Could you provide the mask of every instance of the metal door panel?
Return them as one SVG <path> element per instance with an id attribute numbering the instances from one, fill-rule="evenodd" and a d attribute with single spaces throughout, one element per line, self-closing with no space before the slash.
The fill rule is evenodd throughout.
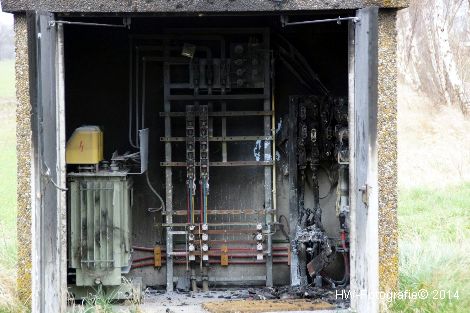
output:
<path id="1" fill-rule="evenodd" d="M 350 26 L 354 28 L 354 33 L 349 37 L 355 41 L 349 46 L 353 48 L 351 60 L 354 65 L 349 67 L 353 72 L 354 79 L 350 79 L 350 86 L 352 98 L 350 113 L 350 131 L 352 135 L 351 150 L 350 184 L 351 196 L 351 301 L 352 309 L 358 312 L 378 312 L 378 215 L 376 143 L 378 59 L 378 7 L 369 7 L 357 11 L 358 20 Z"/>

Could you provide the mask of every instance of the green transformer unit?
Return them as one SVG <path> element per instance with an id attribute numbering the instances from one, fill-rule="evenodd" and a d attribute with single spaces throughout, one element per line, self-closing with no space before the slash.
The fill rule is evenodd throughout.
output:
<path id="1" fill-rule="evenodd" d="M 76 277 L 73 285 L 78 287 L 107 286 L 119 286 L 122 282 L 122 275 L 130 270 L 131 262 L 131 217 L 132 195 L 132 180 L 125 171 L 99 171 L 93 172 L 68 173 L 69 189 L 68 205 L 69 237 L 69 268 L 75 269 Z"/>

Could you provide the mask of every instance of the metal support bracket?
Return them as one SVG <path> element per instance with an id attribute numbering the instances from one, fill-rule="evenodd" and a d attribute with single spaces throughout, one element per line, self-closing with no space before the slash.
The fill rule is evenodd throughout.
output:
<path id="1" fill-rule="evenodd" d="M 55 25 L 60 24 L 76 25 L 85 26 L 92 26 L 107 27 L 126 28 L 130 29 L 131 22 L 131 18 L 129 17 L 125 17 L 122 24 L 113 24 L 99 23 L 83 22 L 71 21 L 57 20 L 53 20 L 49 21 L 49 27 L 55 27 Z"/>
<path id="2" fill-rule="evenodd" d="M 337 18 L 325 19 L 313 20 L 303 21 L 293 22 L 289 22 L 288 16 L 281 16 L 281 23 L 282 27 L 299 25 L 312 24 L 318 24 L 322 23 L 335 22 L 339 25 L 341 25 L 342 21 L 351 21 L 354 23 L 360 22 L 360 18 L 355 16 L 353 17 L 344 17 L 338 16 Z"/>

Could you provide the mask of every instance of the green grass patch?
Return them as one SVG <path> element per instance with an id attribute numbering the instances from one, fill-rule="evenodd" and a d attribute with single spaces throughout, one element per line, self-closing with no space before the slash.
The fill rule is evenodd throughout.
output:
<path id="1" fill-rule="evenodd" d="M 16 184 L 17 180 L 16 161 L 15 115 L 15 106 L 13 101 L 8 102 L 0 102 L 0 137 L 0 148 L 2 152 L 0 155 L 0 220 L 0 263 L 13 264 L 16 260 L 15 246 L 16 240 Z"/>
<path id="2" fill-rule="evenodd" d="M 14 99 L 15 95 L 15 72 L 14 67 L 15 63 L 13 59 L 9 60 L 1 60 L 0 63 L 0 100 L 5 99 Z"/>
<path id="3" fill-rule="evenodd" d="M 405 190 L 400 192 L 399 210 L 400 234 L 402 238 L 413 237 L 418 236 L 423 239 L 436 236 L 453 242 L 470 238 L 470 183 L 466 183 L 458 186 L 451 186 L 441 189 L 418 188 L 410 190 Z"/>
<path id="4" fill-rule="evenodd" d="M 16 185 L 17 179 L 16 162 L 15 101 L 14 64 L 14 60 L 8 60 L 4 61 L 0 61 L 0 135 L 0 203 L 0 313 L 23 312 L 24 308 L 18 302 L 16 298 L 16 275 L 17 253 L 16 228 L 16 204 Z"/>
<path id="5" fill-rule="evenodd" d="M 470 304 L 470 182 L 456 186 L 451 186 L 441 189 L 419 188 L 401 191 L 399 203 L 400 251 L 400 266 L 399 287 L 401 291 L 412 291 L 427 290 L 429 294 L 428 298 L 412 300 L 407 299 L 395 301 L 389 308 L 395 312 L 451 312 L 468 312 Z"/>

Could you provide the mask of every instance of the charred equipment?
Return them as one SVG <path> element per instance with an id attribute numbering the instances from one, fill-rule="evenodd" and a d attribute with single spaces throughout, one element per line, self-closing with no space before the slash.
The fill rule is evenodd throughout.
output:
<path id="1" fill-rule="evenodd" d="M 290 100 L 288 149 L 290 154 L 289 171 L 291 185 L 290 206 L 291 225 L 294 225 L 291 240 L 293 259 L 297 258 L 298 262 L 293 262 L 294 266 L 291 270 L 291 279 L 292 285 L 306 285 L 312 282 L 320 288 L 324 279 L 333 286 L 339 285 L 347 285 L 349 281 L 349 266 L 347 228 L 347 217 L 349 210 L 348 163 L 349 158 L 348 139 L 348 108 L 346 99 L 326 96 L 309 96 L 291 96 Z M 328 199 L 332 194 L 336 195 L 335 205 L 337 217 L 339 221 L 339 240 L 334 240 L 328 235 L 322 222 L 322 210 L 319 200 Z M 332 262 L 338 254 L 342 255 L 344 260 L 344 276 L 339 282 L 324 276 L 323 270 Z M 329 189 L 326 195 L 320 195 L 319 178 L 323 171 L 329 183 Z M 307 196 L 309 199 L 310 207 L 305 205 Z"/>

